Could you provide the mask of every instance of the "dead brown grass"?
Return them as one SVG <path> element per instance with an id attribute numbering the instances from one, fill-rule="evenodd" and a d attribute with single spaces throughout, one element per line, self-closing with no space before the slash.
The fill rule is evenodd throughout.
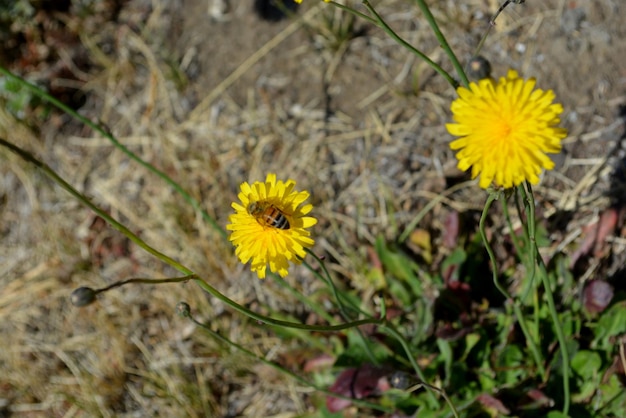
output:
<path id="1" fill-rule="evenodd" d="M 174 178 L 224 226 L 240 182 L 264 178 L 266 172 L 275 170 L 280 178 L 296 178 L 299 187 L 310 191 L 320 223 L 315 251 L 336 260 L 329 265 L 344 281 L 353 280 L 369 295 L 366 250 L 380 233 L 393 240 L 420 209 L 446 189 L 446 179 L 457 177 L 444 126 L 453 92 L 427 68 L 375 29 L 356 23 L 366 33 L 336 50 L 325 49 L 316 34 L 325 5 L 308 4 L 300 11 L 301 19 L 275 24 L 257 21 L 244 2 L 235 2 L 225 22 L 210 22 L 205 13 L 206 2 L 188 2 L 185 11 L 158 0 L 148 9 L 131 1 L 125 10 L 126 22 L 110 22 L 97 33 L 84 34 L 83 44 L 100 68 L 83 87 L 89 99 L 82 111 L 106 125 L 126 146 Z M 173 314 L 177 301 L 186 300 L 200 318 L 225 335 L 261 355 L 276 359 L 303 344 L 297 340 L 287 341 L 233 313 L 200 292 L 195 285 L 129 286 L 108 293 L 95 304 L 82 310 L 70 307 L 68 296 L 78 286 L 102 287 L 127 277 L 169 277 L 176 273 L 124 240 L 117 232 L 95 221 L 93 215 L 30 166 L 1 150 L 0 316 L 0 399 L 15 416 L 295 416 L 311 409 L 307 389 L 222 346 Z M 269 280 L 261 283 L 233 256 L 231 247 L 161 181 L 134 164 L 107 142 L 58 114 L 38 127 L 40 135 L 1 111 L 0 134 L 46 161 L 64 178 L 143 237 L 150 244 L 208 278 L 212 284 L 238 302 L 264 309 L 295 313 L 292 300 Z M 530 2 L 503 15 L 485 49 L 499 75 L 510 65 L 538 78 L 542 86 L 553 86 L 567 109 L 566 123 L 572 131 L 564 161 L 556 172 L 548 175 L 538 193 L 557 208 L 591 209 L 608 204 L 601 198 L 606 190 L 607 155 L 597 143 L 619 135 L 610 117 L 624 97 L 598 86 L 609 73 L 609 83 L 623 84 L 610 69 L 623 64 L 623 42 L 606 55 L 600 47 L 588 50 L 589 59 L 603 59 L 609 70 L 589 72 L 588 93 L 571 93 L 585 68 L 573 69 L 580 59 L 573 51 L 557 51 L 546 40 L 560 36 L 553 29 L 564 15 L 565 3 Z M 445 1 L 434 6 L 454 49 L 466 58 L 485 27 L 478 14 L 496 10 L 496 1 Z M 401 1 L 381 3 L 380 12 L 399 33 L 439 62 L 446 61 L 416 9 Z M 483 197 L 470 185 L 434 204 L 431 223 L 445 206 L 461 210 L 481 208 Z M 624 15 L 611 17 L 607 0 L 600 11 L 589 10 L 588 19 L 607 34 L 622 26 Z M 294 286 L 310 293 L 319 287 L 303 268 L 294 268 L 289 279 Z M 560 37 L 598 43 L 596 32 L 580 30 Z M 586 144 L 586 152 L 574 148 Z"/>

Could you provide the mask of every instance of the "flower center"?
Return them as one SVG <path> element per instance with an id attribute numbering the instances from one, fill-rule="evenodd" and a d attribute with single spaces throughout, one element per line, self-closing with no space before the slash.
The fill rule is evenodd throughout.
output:
<path id="1" fill-rule="evenodd" d="M 512 127 L 508 120 L 504 118 L 500 118 L 500 120 L 495 124 L 494 129 L 494 137 L 501 141 L 506 141 L 511 133 Z"/>

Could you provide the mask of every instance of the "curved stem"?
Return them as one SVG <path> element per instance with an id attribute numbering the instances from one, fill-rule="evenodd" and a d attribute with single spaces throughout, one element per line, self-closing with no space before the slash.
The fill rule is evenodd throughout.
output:
<path id="1" fill-rule="evenodd" d="M 494 193 L 490 193 L 485 204 L 479 223 L 479 230 L 484 244 L 492 265 L 492 276 L 495 287 L 499 290 L 502 295 L 508 300 L 512 300 L 511 296 L 505 288 L 500 284 L 497 273 L 497 264 L 495 256 L 487 238 L 485 230 L 485 224 L 488 212 L 490 208 L 493 203 L 498 198 Z"/>
<path id="2" fill-rule="evenodd" d="M 202 214 L 203 219 L 209 223 L 220 235 L 223 239 L 227 239 L 227 234 L 207 212 L 201 208 L 199 202 L 190 195 L 176 182 L 164 173 L 142 159 L 123 145 L 110 133 L 99 125 L 92 122 L 36 86 L 17 76 L 0 66 L 0 73 L 31 91 L 39 97 L 88 126 L 106 138 L 129 157 L 162 179 L 183 197 L 191 206 Z M 125 227 L 97 206 L 66 182 L 45 164 L 38 160 L 28 152 L 0 138 L 0 143 L 19 155 L 24 159 L 38 167 L 54 181 L 136 244 L 152 255 L 187 275 L 195 274 L 193 272 L 175 260 L 151 247 Z M 289 322 L 281 321 L 272 323 L 272 319 L 256 314 L 237 304 L 203 281 L 200 281 L 202 287 L 208 292 L 237 310 L 260 321 L 276 325 L 288 326 Z M 350 326 L 335 329 L 335 330 L 349 328 Z M 291 323 L 293 325 L 301 325 L 303 324 Z M 355 321 L 360 325 L 363 325 L 359 321 Z M 306 329 L 301 327 L 291 327 Z"/>
<path id="3" fill-rule="evenodd" d="M 340 294 L 331 277 L 329 272 L 321 258 L 317 256 L 314 252 L 307 248 L 304 250 L 315 259 L 324 273 L 324 275 L 321 274 L 313 268 L 310 264 L 305 261 L 303 263 L 316 277 L 325 282 L 331 290 L 333 296 L 337 301 L 340 312 L 344 319 L 349 320 L 350 316 L 347 311 L 343 299 Z M 355 306 L 350 300 L 350 308 L 357 312 L 367 316 L 371 316 L 370 314 L 362 310 L 359 306 Z"/>
<path id="4" fill-rule="evenodd" d="M 513 226 L 508 208 L 508 205 L 506 199 L 500 199 L 501 205 L 502 210 L 505 217 L 506 223 L 509 229 L 509 233 L 512 242 L 517 254 L 520 261 L 524 262 L 524 259 L 522 257 L 524 253 L 522 250 L 522 246 Z"/>
<path id="5" fill-rule="evenodd" d="M 395 329 L 392 325 L 385 321 L 386 322 L 380 324 L 380 327 L 398 341 L 404 349 L 406 356 L 409 360 L 417 376 L 421 382 L 425 383 L 426 379 L 421 369 L 417 363 L 407 341 L 401 333 Z M 433 393 L 433 386 L 427 384 L 423 385 L 428 389 L 429 397 L 433 407 L 439 408 L 439 402 Z M 459 418 L 453 405 L 450 405 L 456 417 Z"/>
<path id="6" fill-rule="evenodd" d="M 318 263 L 321 267 L 326 277 L 324 278 L 323 276 L 316 272 L 315 273 L 318 277 L 325 281 L 330 288 L 337 303 L 342 316 L 345 321 L 350 321 L 351 319 L 348 313 L 337 289 L 324 263 L 314 252 L 307 248 L 304 250 L 315 258 Z M 355 329 L 359 336 L 359 340 L 370 360 L 374 364 L 378 366 L 379 362 L 369 345 L 365 336 L 360 328 Z M 371 315 L 365 313 L 358 307 L 352 307 L 359 312 L 364 313 L 367 317 L 371 317 Z M 307 262 L 307 266 L 312 269 Z"/>
<path id="7" fill-rule="evenodd" d="M 500 283 L 498 277 L 497 263 L 494 252 L 490 245 L 485 232 L 485 223 L 488 211 L 492 205 L 493 201 L 497 199 L 498 195 L 494 193 L 490 193 L 484 207 L 479 223 L 479 228 L 481 236 L 492 265 L 492 278 L 495 286 L 505 298 L 508 301 L 512 302 L 514 313 L 526 340 L 526 342 L 535 362 L 543 381 L 545 380 L 546 372 L 540 352 L 528 328 L 520 306 L 519 301 L 513 299 L 506 289 Z"/>
<path id="8" fill-rule="evenodd" d="M 123 286 L 127 284 L 135 283 L 142 284 L 152 284 L 173 283 L 177 283 L 189 281 L 197 278 L 196 274 L 186 275 L 188 276 L 179 277 L 158 279 L 144 278 L 132 278 L 125 280 L 116 282 L 106 287 L 98 289 L 94 289 L 95 294 L 106 292 L 115 288 Z"/>

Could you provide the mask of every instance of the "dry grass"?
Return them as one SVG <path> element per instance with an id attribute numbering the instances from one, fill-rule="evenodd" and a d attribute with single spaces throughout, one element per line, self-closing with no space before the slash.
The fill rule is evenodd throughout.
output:
<path id="1" fill-rule="evenodd" d="M 356 23 L 366 33 L 333 50 L 317 35 L 327 6 L 308 4 L 299 13 L 302 19 L 274 24 L 257 21 L 244 4 L 235 4 L 224 22 L 210 22 L 206 14 L 194 15 L 207 4 L 190 2 L 184 11 L 157 0 L 148 8 L 130 2 L 125 23 L 110 22 L 97 33 L 84 34 L 83 44 L 98 67 L 83 86 L 88 100 L 82 112 L 106 125 L 127 147 L 170 175 L 203 204 L 223 227 L 241 181 L 262 179 L 268 171 L 297 180 L 299 187 L 310 190 L 320 224 L 315 251 L 334 259 L 330 266 L 344 282 L 354 281 L 369 295 L 366 250 L 379 234 L 393 240 L 423 206 L 443 192 L 450 182 L 460 182 L 444 128 L 453 91 L 435 74 L 375 29 Z M 129 286 L 110 292 L 89 308 L 79 309 L 69 306 L 68 294 L 78 286 L 102 287 L 127 277 L 169 277 L 176 273 L 124 240 L 118 232 L 98 223 L 90 212 L 17 157 L 2 151 L 0 198 L 0 370 L 0 400 L 16 416 L 294 416 L 310 409 L 308 390 L 217 343 L 173 313 L 177 301 L 186 300 L 200 318 L 225 335 L 261 355 L 277 359 L 301 348 L 302 342 L 277 338 L 273 332 L 233 313 L 199 291 L 195 285 Z M 183 262 L 237 302 L 264 310 L 300 314 L 290 297 L 270 280 L 260 282 L 232 255 L 232 248 L 170 189 L 100 138 L 58 113 L 36 129 L 29 129 L 2 111 L 0 135 L 29 150 L 53 167 L 59 174 L 159 250 Z M 541 86 L 553 86 L 567 109 L 565 123 L 572 131 L 560 169 L 548 175 L 538 193 L 555 209 L 595 210 L 609 203 L 604 199 L 611 163 L 606 144 L 619 135 L 619 125 L 610 119 L 625 98 L 599 84 L 606 80 L 623 91 L 623 44 L 612 57 L 598 47 L 587 52 L 592 59 L 598 50 L 608 69 L 588 73 L 589 102 L 571 91 L 581 76 L 573 68 L 577 53 L 552 49 L 570 34 L 548 43 L 564 12 L 564 2 L 531 2 L 505 11 L 486 47 L 497 75 L 510 65 L 537 77 Z M 496 10 L 496 1 L 437 2 L 434 13 L 441 18 L 454 49 L 466 58 L 485 26 L 475 13 Z M 417 10 L 401 1 L 382 3 L 380 12 L 399 33 L 438 61 L 446 61 Z M 470 184 L 435 205 L 429 222 L 435 222 L 447 206 L 460 210 L 480 209 L 484 199 Z M 626 16 L 610 16 L 608 0 L 598 12 L 589 11 L 588 20 L 607 18 L 598 28 L 610 33 Z M 288 280 L 306 294 L 320 287 L 303 268 L 294 268 Z M 592 45 L 599 34 L 582 29 L 574 34 Z M 238 48 L 239 56 L 222 60 L 219 47 L 229 49 Z M 622 67 L 621 79 L 610 69 Z M 177 28 L 169 21 L 182 22 L 184 29 Z"/>

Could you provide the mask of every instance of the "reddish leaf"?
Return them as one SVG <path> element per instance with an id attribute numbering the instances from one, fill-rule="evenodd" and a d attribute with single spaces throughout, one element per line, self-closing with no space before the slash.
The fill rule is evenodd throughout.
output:
<path id="1" fill-rule="evenodd" d="M 390 387 L 386 377 L 389 371 L 372 365 L 366 364 L 358 368 L 352 368 L 344 370 L 337 378 L 334 384 L 331 386 L 330 391 L 350 398 L 361 399 L 372 395 L 376 395 L 386 390 Z M 337 398 L 328 396 L 326 402 L 326 406 L 330 412 L 336 412 L 344 409 L 351 404 L 351 400 Z"/>
<path id="2" fill-rule="evenodd" d="M 374 248 L 370 246 L 366 247 L 366 248 L 369 259 L 372 266 L 374 268 L 382 271 L 383 266 L 379 256 Z"/>
<path id="3" fill-rule="evenodd" d="M 596 223 L 583 227 L 583 232 L 584 237 L 580 245 L 576 250 L 571 256 L 570 269 L 573 269 L 575 265 L 580 257 L 589 253 L 591 249 L 594 245 L 596 241 L 597 231 L 597 223 Z"/>
<path id="4" fill-rule="evenodd" d="M 510 410 L 498 399 L 491 395 L 487 394 L 482 394 L 477 397 L 477 400 L 482 406 L 491 411 L 506 415 L 510 414 Z"/>
<path id="5" fill-rule="evenodd" d="M 333 356 L 327 354 L 324 354 L 308 360 L 305 363 L 303 369 L 305 372 L 309 372 L 324 369 L 328 367 L 332 366 L 335 360 Z"/>
<path id="6" fill-rule="evenodd" d="M 601 257 L 603 254 L 606 242 L 606 237 L 612 234 L 616 227 L 618 218 L 618 212 L 613 208 L 609 208 L 602 213 L 598 222 L 595 244 L 594 249 L 594 257 Z"/>
<path id="7" fill-rule="evenodd" d="M 614 295 L 613 288 L 610 284 L 602 280 L 594 280 L 589 282 L 585 288 L 583 294 L 583 301 L 585 309 L 591 313 L 599 313 L 605 310 L 610 303 Z"/>
<path id="8" fill-rule="evenodd" d="M 609 235 L 613 233 L 617 225 L 618 217 L 617 209 L 610 208 L 601 213 L 599 220 L 595 223 L 584 227 L 583 230 L 584 237 L 577 250 L 571 256 L 570 268 L 573 268 L 580 257 L 589 254 L 593 248 L 593 255 L 596 257 L 602 257 L 604 252 L 606 239 Z"/>
<path id="9" fill-rule="evenodd" d="M 450 323 L 443 323 L 436 329 L 435 335 L 439 338 L 450 341 L 455 341 L 463 337 L 473 330 L 473 326 L 465 326 L 466 324 L 461 325 Z"/>
<path id="10" fill-rule="evenodd" d="M 444 282 L 447 286 L 449 282 L 452 281 L 453 275 L 456 273 L 460 266 L 457 264 L 450 264 L 442 273 L 442 277 L 444 281 Z"/>
<path id="11" fill-rule="evenodd" d="M 444 226 L 442 238 L 444 247 L 449 249 L 453 249 L 457 247 L 458 243 L 458 239 L 460 227 L 460 223 L 459 216 L 458 212 L 452 210 L 446 217 L 444 222 Z"/>
<path id="12" fill-rule="evenodd" d="M 536 409 L 548 407 L 552 407 L 554 404 L 554 400 L 538 389 L 531 389 L 525 394 L 530 402 L 524 405 L 524 409 Z"/>

